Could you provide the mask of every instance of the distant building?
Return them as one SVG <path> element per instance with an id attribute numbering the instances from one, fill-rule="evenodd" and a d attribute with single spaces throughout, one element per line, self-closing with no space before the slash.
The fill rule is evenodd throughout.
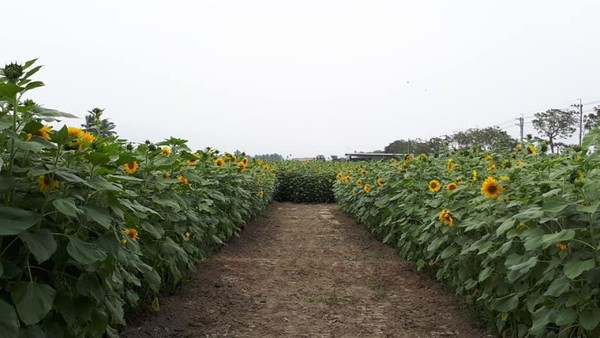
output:
<path id="1" fill-rule="evenodd" d="M 299 158 L 293 158 L 290 160 L 302 162 L 306 162 L 311 161 L 315 159 L 314 157 L 303 157 Z"/>
<path id="2" fill-rule="evenodd" d="M 389 153 L 345 153 L 346 157 L 348 161 L 354 161 L 377 160 L 385 160 L 393 158 L 400 159 L 401 159 L 405 156 L 403 154 Z"/>

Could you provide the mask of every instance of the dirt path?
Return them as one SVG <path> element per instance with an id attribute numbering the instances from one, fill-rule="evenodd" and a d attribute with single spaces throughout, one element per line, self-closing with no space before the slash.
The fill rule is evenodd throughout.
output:
<path id="1" fill-rule="evenodd" d="M 241 235 L 211 259 L 201 262 L 191 282 L 162 300 L 160 311 L 142 316 L 132 323 L 122 335 L 126 337 L 281 337 L 487 337 L 486 333 L 477 328 L 464 309 L 435 282 L 425 275 L 414 273 L 413 268 L 398 257 L 393 249 L 370 238 L 366 229 L 344 215 L 337 206 L 328 204 L 312 205 L 273 203 L 263 216 L 259 217 L 246 227 Z"/>

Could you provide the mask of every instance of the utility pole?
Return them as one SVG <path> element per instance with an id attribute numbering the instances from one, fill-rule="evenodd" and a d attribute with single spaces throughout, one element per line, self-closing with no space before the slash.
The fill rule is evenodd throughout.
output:
<path id="1" fill-rule="evenodd" d="M 524 117 L 522 116 L 516 119 L 519 123 L 516 125 L 520 127 L 520 142 L 523 142 L 524 136 Z"/>
<path id="2" fill-rule="evenodd" d="M 574 104 L 570 105 L 573 107 L 579 108 L 580 125 L 579 126 L 579 143 L 580 147 L 582 145 L 583 129 L 583 110 L 582 99 L 579 99 L 579 104 Z"/>

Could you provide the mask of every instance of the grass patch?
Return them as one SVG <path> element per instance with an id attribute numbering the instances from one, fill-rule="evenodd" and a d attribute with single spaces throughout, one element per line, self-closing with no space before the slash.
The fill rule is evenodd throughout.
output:
<path id="1" fill-rule="evenodd" d="M 387 291 L 384 286 L 378 284 L 372 281 L 369 281 L 367 285 L 367 286 L 372 293 L 371 298 L 375 300 L 380 300 L 386 297 L 387 295 Z"/>
<path id="2" fill-rule="evenodd" d="M 324 303 L 331 306 L 334 305 L 338 305 L 342 303 L 342 299 L 341 297 L 338 289 L 335 289 L 331 291 L 326 293 L 320 294 L 316 294 L 308 297 L 309 302 L 317 302 Z"/>

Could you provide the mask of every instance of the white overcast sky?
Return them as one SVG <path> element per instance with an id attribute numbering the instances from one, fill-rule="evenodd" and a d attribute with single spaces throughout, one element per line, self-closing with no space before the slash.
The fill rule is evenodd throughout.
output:
<path id="1" fill-rule="evenodd" d="M 92 107 L 105 108 L 105 117 L 116 123 L 119 135 L 135 142 L 159 141 L 172 136 L 188 139 L 193 150 L 211 146 L 224 151 L 242 150 L 250 154 L 277 153 L 293 157 L 341 155 L 347 152 L 380 150 L 395 139 L 419 138 L 426 139 L 470 128 L 502 125 L 511 135 L 518 136 L 515 118 L 548 109 L 567 107 L 581 97 L 584 103 L 600 100 L 600 0 L 409 1 L 331 1 L 323 0 L 283 1 L 141 1 L 107 0 L 99 1 L 8 1 L 1 3 L 0 63 L 37 58 L 44 67 L 36 77 L 47 84 L 30 96 L 44 106 L 70 112 L 83 118 L 66 122 L 77 126 Z M 529 123 L 524 133 L 535 133 Z M 583 108 L 591 112 L 593 103 Z"/>

